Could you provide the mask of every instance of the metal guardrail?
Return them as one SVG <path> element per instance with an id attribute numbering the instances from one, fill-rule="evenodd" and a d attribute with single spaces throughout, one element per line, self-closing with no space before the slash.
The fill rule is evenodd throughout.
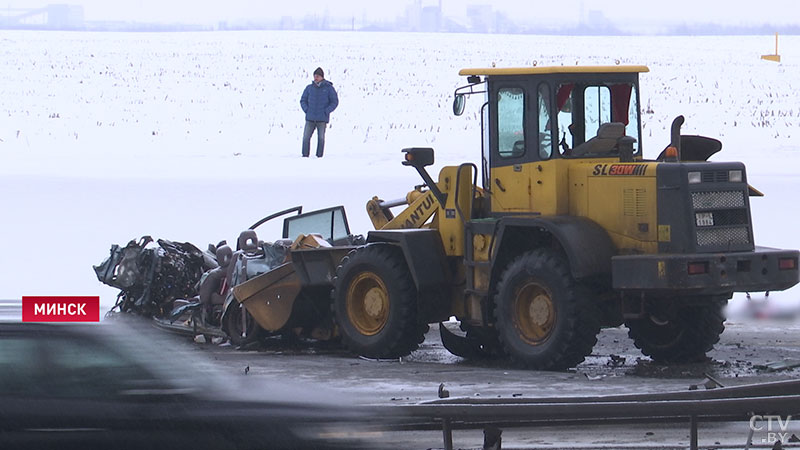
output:
<path id="1" fill-rule="evenodd" d="M 22 315 L 22 303 L 21 299 L 0 299 L 0 322 L 17 322 L 21 321 Z"/>
<path id="2" fill-rule="evenodd" d="M 688 422 L 690 426 L 690 449 L 698 450 L 698 424 L 702 422 L 728 422 L 740 420 L 747 420 L 756 415 L 776 415 L 787 416 L 800 413 L 800 380 L 784 381 L 713 389 L 651 394 L 633 394 L 602 396 L 492 399 L 457 398 L 436 400 L 409 406 L 400 407 L 411 420 L 400 427 L 407 429 L 442 429 L 445 450 L 453 450 L 452 431 L 458 429 L 569 425 L 593 423 L 606 424 L 669 422 Z M 746 448 L 750 447 L 754 429 L 751 429 Z"/>

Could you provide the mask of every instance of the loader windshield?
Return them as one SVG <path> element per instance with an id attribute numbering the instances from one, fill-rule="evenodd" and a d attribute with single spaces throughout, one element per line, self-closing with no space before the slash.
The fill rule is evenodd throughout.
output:
<path id="1" fill-rule="evenodd" d="M 503 88 L 498 91 L 498 123 L 499 155 L 504 158 L 517 157 L 521 156 L 525 151 L 525 132 L 524 128 L 525 122 L 525 98 L 523 88 L 509 87 L 511 88 Z"/>

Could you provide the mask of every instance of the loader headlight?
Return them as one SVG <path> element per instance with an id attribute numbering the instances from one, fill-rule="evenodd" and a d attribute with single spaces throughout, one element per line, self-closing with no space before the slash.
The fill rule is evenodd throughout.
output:
<path id="1" fill-rule="evenodd" d="M 695 172 L 697 171 L 693 172 L 688 172 L 688 183 L 691 184 L 697 184 L 702 182 L 702 179 L 701 172 Z"/>
<path id="2" fill-rule="evenodd" d="M 741 170 L 730 170 L 728 174 L 729 183 L 730 182 L 742 182 L 743 180 L 743 175 Z"/>

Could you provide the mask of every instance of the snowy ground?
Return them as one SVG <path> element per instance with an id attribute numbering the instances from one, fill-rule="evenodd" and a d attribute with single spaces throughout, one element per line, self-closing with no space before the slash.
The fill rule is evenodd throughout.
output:
<path id="1" fill-rule="evenodd" d="M 465 82 L 456 74 L 462 67 L 597 64 L 647 64 L 652 72 L 642 75 L 643 149 L 652 158 L 667 144 L 669 123 L 678 114 L 686 115 L 685 134 L 704 134 L 722 140 L 725 148 L 713 160 L 739 160 L 747 163 L 750 182 L 768 196 L 751 201 L 757 244 L 800 249 L 796 220 L 800 176 L 800 36 L 782 36 L 782 64 L 760 61 L 759 55 L 771 52 L 772 37 L 578 37 L 369 33 L 246 32 L 147 34 L 0 31 L 0 204 L 3 242 L 0 260 L 0 298 L 18 298 L 24 295 L 100 295 L 102 304 L 110 307 L 117 292 L 98 283 L 90 266 L 104 259 L 112 242 L 122 244 L 143 234 L 204 245 L 222 239 L 233 240 L 238 232 L 270 212 L 301 204 L 309 209 L 345 204 L 353 232 L 364 233 L 370 228 L 363 206 L 372 195 L 396 199 L 421 181 L 413 171 L 400 165 L 400 148 L 431 145 L 438 152 L 434 173 L 443 165 L 479 159 L 479 101 L 469 100 L 465 116 L 454 117 L 451 112 L 452 91 Z M 322 66 L 342 99 L 328 130 L 326 155 L 322 160 L 299 158 L 303 120 L 298 98 L 316 66 Z M 800 289 L 770 295 L 769 309 L 800 305 Z M 748 315 L 753 308 L 738 298 L 733 311 Z M 268 239 L 280 234 L 275 226 L 261 234 Z"/>

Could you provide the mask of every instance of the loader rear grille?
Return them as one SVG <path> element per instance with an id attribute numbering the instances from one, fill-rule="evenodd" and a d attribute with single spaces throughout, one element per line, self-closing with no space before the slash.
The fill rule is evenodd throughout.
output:
<path id="1" fill-rule="evenodd" d="M 702 171 L 702 183 L 725 182 L 729 182 L 729 172 L 726 170 L 718 170 L 712 171 L 708 170 L 706 171 Z"/>
<path id="2" fill-rule="evenodd" d="M 742 225 L 747 225 L 748 221 L 746 210 L 740 209 L 731 209 L 729 210 L 719 210 L 712 213 L 715 226 Z"/>
<path id="3" fill-rule="evenodd" d="M 695 210 L 706 209 L 733 208 L 745 208 L 744 193 L 741 191 L 710 191 L 708 192 L 692 192 L 692 202 Z"/>
<path id="4" fill-rule="evenodd" d="M 691 192 L 691 200 L 695 214 L 695 221 L 696 243 L 698 250 L 713 251 L 722 251 L 752 247 L 750 216 L 744 190 L 717 190 L 713 191 Z"/>
<path id="5" fill-rule="evenodd" d="M 725 246 L 733 244 L 750 244 L 748 227 L 744 226 L 743 227 L 721 228 L 697 229 L 697 245 L 702 247 L 711 246 Z"/>

